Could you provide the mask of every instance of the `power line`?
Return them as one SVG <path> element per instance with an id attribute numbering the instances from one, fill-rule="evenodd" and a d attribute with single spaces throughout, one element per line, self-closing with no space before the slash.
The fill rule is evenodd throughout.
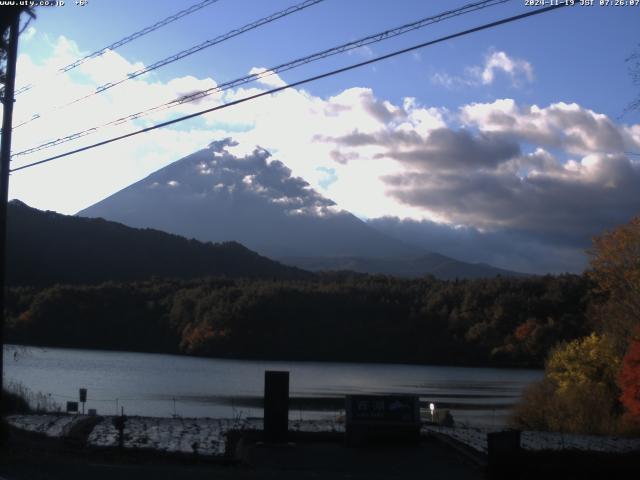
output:
<path id="1" fill-rule="evenodd" d="M 303 79 L 290 84 L 275 88 L 221 105 L 200 111 L 132 132 L 115 137 L 90 145 L 21 166 L 10 170 L 11 173 L 46 163 L 68 156 L 134 136 L 177 123 L 209 113 L 227 108 L 305 84 L 378 62 L 387 59 L 422 48 L 491 28 L 565 7 L 568 3 L 560 3 L 499 20 L 416 45 L 399 50 L 361 62 Z"/>
<path id="2" fill-rule="evenodd" d="M 70 106 L 106 91 L 116 86 L 152 71 L 187 57 L 193 54 L 265 25 L 287 16 L 293 14 L 322 2 L 326 0 L 306 0 L 301 3 L 292 6 L 255 21 L 184 50 L 158 61 L 148 66 L 127 74 L 127 76 L 116 81 L 107 83 L 97 87 L 95 91 L 64 104 L 53 108 L 53 112 Z M 22 126 L 42 116 L 36 114 L 32 118 L 20 124 Z"/>
<path id="3" fill-rule="evenodd" d="M 91 59 L 101 56 L 109 50 L 114 50 L 141 37 L 146 35 L 175 21 L 179 19 L 202 9 L 219 1 L 220 0 L 204 0 L 161 20 L 150 26 L 144 28 L 92 53 L 81 58 L 69 64 L 58 69 L 58 73 L 65 73 L 77 67 Z M 34 84 L 29 84 L 16 91 L 16 96 L 33 88 Z"/>
<path id="4" fill-rule="evenodd" d="M 101 125 L 92 127 L 15 153 L 13 157 L 27 155 L 81 138 L 96 132 L 100 129 L 110 126 L 116 126 L 131 120 L 134 120 L 152 113 L 163 111 L 180 105 L 198 100 L 210 95 L 224 91 L 279 73 L 338 54 L 395 37 L 448 19 L 507 2 L 511 0 L 485 0 L 470 4 L 391 29 L 328 49 L 270 68 L 263 72 L 249 75 L 217 85 L 211 88 L 195 92 L 154 107 L 119 118 Z"/>
<path id="5" fill-rule="evenodd" d="M 92 95 L 100 93 L 117 85 L 184 58 L 202 50 L 223 42 L 241 34 L 259 27 L 322 2 L 325 0 L 305 0 L 306 1 L 275 13 L 218 36 L 214 38 L 165 58 L 148 66 L 127 74 L 127 77 L 115 82 L 111 82 L 98 87 Z M 71 103 L 74 103 L 82 100 L 87 97 L 83 97 Z"/>
<path id="6" fill-rule="evenodd" d="M 305 64 L 367 45 L 375 43 L 457 16 L 506 2 L 511 0 L 487 0 L 466 5 L 457 9 L 444 12 L 421 20 L 379 33 L 301 58 L 268 69 L 264 72 L 250 75 L 220 84 L 214 87 L 196 92 L 148 109 L 125 116 L 109 122 L 68 135 L 16 153 L 13 157 L 34 153 L 38 151 L 56 146 L 94 133 L 100 129 L 109 126 L 116 126 L 130 120 L 134 120 L 152 113 L 166 110 L 173 107 L 200 99 L 212 94 L 220 92 L 261 79 L 268 76 L 292 69 Z"/>

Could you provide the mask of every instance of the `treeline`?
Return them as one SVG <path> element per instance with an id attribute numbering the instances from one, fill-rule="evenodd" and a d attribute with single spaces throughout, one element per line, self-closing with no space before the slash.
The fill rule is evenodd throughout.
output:
<path id="1" fill-rule="evenodd" d="M 42 289 L 14 288 L 9 291 L 7 306 L 7 336 L 9 342 L 39 345 L 178 353 L 206 356 L 246 358 L 389 362 L 540 367 L 554 344 L 582 336 L 592 331 L 586 319 L 590 301 L 590 283 L 587 277 L 572 275 L 520 278 L 502 278 L 456 281 L 443 281 L 432 278 L 408 279 L 350 274 L 327 274 L 308 280 L 289 281 L 216 279 L 196 280 L 156 280 L 128 283 L 107 283 L 96 286 L 54 286 Z"/>

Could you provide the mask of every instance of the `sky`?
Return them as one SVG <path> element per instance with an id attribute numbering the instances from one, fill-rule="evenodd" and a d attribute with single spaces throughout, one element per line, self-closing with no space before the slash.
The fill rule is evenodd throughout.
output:
<path id="1" fill-rule="evenodd" d="M 585 251 L 592 236 L 626 222 L 640 211 L 640 154 L 640 128 L 640 112 L 626 109 L 640 93 L 629 72 L 629 57 L 640 50 L 640 6 L 583 6 L 577 5 L 461 37 L 115 143 L 11 174 L 10 195 L 38 208 L 73 214 L 180 158 L 228 136 L 238 144 L 231 151 L 240 160 L 259 146 L 340 207 L 395 235 L 457 258 L 535 273 L 581 271 L 586 265 Z M 261 70 L 468 4 L 464 1 L 372 0 L 326 0 L 65 107 L 70 102 L 169 56 L 302 2 L 294 0 L 221 0 L 61 75 L 56 69 L 192 5 L 197 0 L 89 0 L 83 7 L 70 0 L 62 7 L 40 7 L 20 38 L 17 87 L 32 83 L 35 87 L 15 98 L 14 126 L 39 115 L 37 119 L 13 130 L 14 167 L 171 119 L 509 16 L 533 10 L 522 0 L 512 0 L 434 24 L 401 36 L 344 53 L 169 109 L 100 129 L 88 136 L 27 155 L 16 155 L 21 151 Z"/>

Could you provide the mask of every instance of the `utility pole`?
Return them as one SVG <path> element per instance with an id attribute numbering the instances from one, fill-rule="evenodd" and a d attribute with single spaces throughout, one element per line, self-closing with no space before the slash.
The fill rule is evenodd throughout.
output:
<path id="1" fill-rule="evenodd" d="M 3 114 L 2 131 L 0 143 L 0 257 L 2 261 L 0 267 L 0 406 L 3 402 L 3 395 L 2 388 L 4 384 L 3 364 L 6 282 L 6 241 L 7 211 L 9 180 L 9 174 L 11 150 L 12 122 L 18 42 L 19 31 L 20 9 L 9 10 L 14 17 L 9 28 L 9 40 L 7 53 L 6 78 L 3 100 Z"/>

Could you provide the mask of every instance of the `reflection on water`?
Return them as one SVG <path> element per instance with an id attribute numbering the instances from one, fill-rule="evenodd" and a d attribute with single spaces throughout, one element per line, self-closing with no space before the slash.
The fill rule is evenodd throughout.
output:
<path id="1" fill-rule="evenodd" d="M 408 365 L 210 359 L 158 354 L 12 346 L 8 344 L 4 350 L 6 381 L 20 383 L 34 392 L 49 394 L 60 405 L 77 398 L 79 387 L 88 388 L 87 409 L 92 408 L 103 414 L 113 414 L 123 407 L 128 415 L 160 416 L 213 417 L 261 416 L 264 370 L 286 370 L 290 371 L 291 418 L 325 418 L 335 416 L 343 407 L 344 394 L 404 393 L 420 395 L 423 405 L 433 401 L 439 408 L 450 408 L 456 421 L 473 425 L 504 424 L 510 406 L 517 401 L 524 387 L 543 376 L 541 371 L 527 370 Z"/>

